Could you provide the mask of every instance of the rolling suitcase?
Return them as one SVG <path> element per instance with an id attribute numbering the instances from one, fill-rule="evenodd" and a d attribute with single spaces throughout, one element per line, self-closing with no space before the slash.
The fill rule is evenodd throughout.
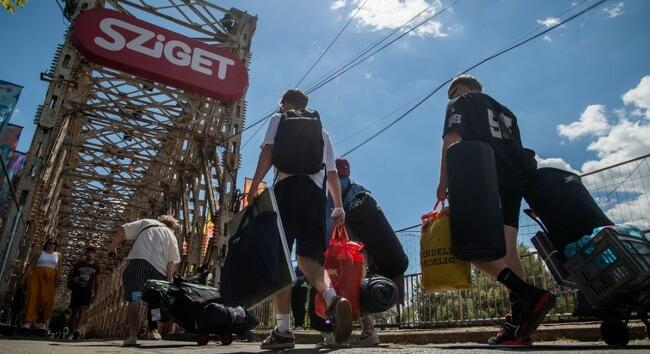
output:
<path id="1" fill-rule="evenodd" d="M 452 251 L 457 258 L 467 261 L 488 261 L 500 259 L 505 256 L 506 252 L 505 240 L 494 153 L 490 145 L 479 141 L 462 141 L 449 147 L 447 155 L 448 194 L 450 213 L 450 221 L 452 240 Z"/>

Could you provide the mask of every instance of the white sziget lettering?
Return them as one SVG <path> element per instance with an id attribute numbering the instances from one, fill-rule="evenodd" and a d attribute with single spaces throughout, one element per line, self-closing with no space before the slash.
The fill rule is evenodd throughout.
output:
<path id="1" fill-rule="evenodd" d="M 228 66 L 234 65 L 235 61 L 231 59 L 203 49 L 198 47 L 193 49 L 187 44 L 179 40 L 171 40 L 165 43 L 166 37 L 162 35 L 121 20 L 109 17 L 101 20 L 99 26 L 100 30 L 111 39 L 110 40 L 99 36 L 94 38 L 94 43 L 107 50 L 116 52 L 126 48 L 139 53 L 158 59 L 163 57 L 173 65 L 182 66 L 189 66 L 192 70 L 209 76 L 213 75 L 212 67 L 214 62 L 218 62 L 217 71 L 217 77 L 222 80 L 226 79 Z M 139 34 L 135 38 L 127 42 L 124 36 L 115 29 L 118 28 L 124 29 Z M 149 48 L 145 44 L 154 38 L 156 39 L 153 48 Z"/>

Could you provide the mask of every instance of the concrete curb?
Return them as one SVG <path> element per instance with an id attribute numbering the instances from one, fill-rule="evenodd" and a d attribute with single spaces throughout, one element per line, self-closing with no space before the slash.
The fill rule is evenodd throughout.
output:
<path id="1" fill-rule="evenodd" d="M 379 331 L 379 336 L 382 343 L 405 344 L 440 344 L 463 343 L 476 343 L 485 344 L 499 329 L 494 326 L 482 327 L 463 327 L 429 330 L 389 330 Z M 589 323 L 574 323 L 542 325 L 532 337 L 535 342 L 565 340 L 570 340 L 584 342 L 600 342 L 600 322 L 591 322 Z M 321 342 L 322 338 L 317 331 L 301 331 L 295 333 L 297 344 L 315 344 Z M 629 322 L 630 339 L 648 339 L 645 326 L 640 321 Z M 252 340 L 261 342 L 270 332 L 263 330 L 257 330 L 252 332 Z M 356 339 L 358 331 L 351 336 Z"/>

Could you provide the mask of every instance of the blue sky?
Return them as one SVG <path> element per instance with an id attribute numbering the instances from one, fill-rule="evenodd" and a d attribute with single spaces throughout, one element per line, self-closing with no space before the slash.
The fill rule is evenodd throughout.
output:
<path id="1" fill-rule="evenodd" d="M 650 152 L 650 28 L 647 24 L 650 2 L 640 0 L 608 1 L 603 7 L 471 72 L 483 82 L 485 91 L 510 108 L 518 117 L 525 145 L 535 149 L 547 164 L 569 166 L 575 170 L 592 169 Z M 336 142 L 424 93 L 472 64 L 539 26 L 552 25 L 559 14 L 576 5 L 581 8 L 593 2 L 563 0 L 543 1 L 494 0 L 490 1 L 463 0 L 415 35 L 409 35 L 310 96 L 310 106 L 320 111 L 324 125 Z M 293 86 L 343 25 L 360 1 L 299 1 L 295 0 L 257 1 L 217 1 L 221 7 L 236 7 L 259 16 L 257 31 L 253 39 L 250 85 L 248 93 L 248 122 L 253 122 L 272 109 L 283 91 Z M 349 156 L 353 177 L 373 191 L 395 228 L 416 224 L 421 214 L 433 207 L 437 182 L 440 140 L 446 103 L 446 90 L 442 90 L 389 131 Z M 0 68 L 0 79 L 25 86 L 12 122 L 26 127 L 18 149 L 27 151 L 33 131 L 33 117 L 37 105 L 42 103 L 47 85 L 39 80 L 39 72 L 47 70 L 57 44 L 61 43 L 66 26 L 54 1 L 30 1 L 25 8 L 12 15 L 0 13 L 0 39 L 4 48 Z M 306 86 L 384 35 L 432 2 L 423 0 L 369 0 L 366 6 L 306 80 Z M 261 131 L 243 151 L 243 163 L 239 177 L 252 176 L 262 136 Z M 383 125 L 383 123 L 334 147 L 337 153 L 341 154 Z M 251 136 L 253 129 L 244 134 L 243 142 Z"/>

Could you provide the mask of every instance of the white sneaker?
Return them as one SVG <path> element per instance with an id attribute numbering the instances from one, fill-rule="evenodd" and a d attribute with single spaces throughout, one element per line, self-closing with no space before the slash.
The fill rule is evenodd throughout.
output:
<path id="1" fill-rule="evenodd" d="M 150 331 L 149 334 L 150 339 L 157 340 L 161 340 L 162 338 L 161 334 L 159 333 L 157 329 L 154 329 Z"/>
<path id="2" fill-rule="evenodd" d="M 137 336 L 129 336 L 128 338 L 124 340 L 123 345 L 125 347 L 129 347 L 138 345 L 137 344 Z"/>
<path id="3" fill-rule="evenodd" d="M 361 333 L 359 339 L 356 343 L 356 345 L 366 347 L 374 346 L 378 346 L 380 342 L 379 339 L 378 335 L 376 331 L 371 331 L 373 332 L 365 332 Z"/>

